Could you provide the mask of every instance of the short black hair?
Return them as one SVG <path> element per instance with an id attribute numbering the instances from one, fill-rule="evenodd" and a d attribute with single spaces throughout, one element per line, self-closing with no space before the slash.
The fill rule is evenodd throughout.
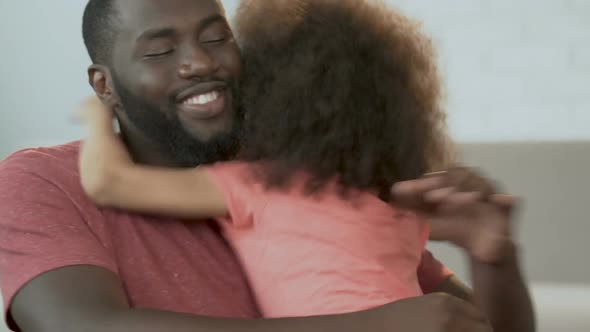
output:
<path id="1" fill-rule="evenodd" d="M 96 64 L 109 64 L 112 53 L 113 45 L 117 32 L 117 15 L 116 0 L 89 0 L 84 10 L 82 28 L 84 42 L 92 62 Z"/>

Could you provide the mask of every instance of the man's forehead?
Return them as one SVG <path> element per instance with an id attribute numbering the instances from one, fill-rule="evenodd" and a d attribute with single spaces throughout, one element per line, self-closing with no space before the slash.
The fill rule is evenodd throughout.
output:
<path id="1" fill-rule="evenodd" d="M 136 30 L 143 30 L 157 28 L 165 26 L 170 27 L 180 26 L 204 20 L 213 15 L 225 15 L 222 4 L 217 0 L 119 0 L 117 5 L 120 21 L 123 29 Z"/>

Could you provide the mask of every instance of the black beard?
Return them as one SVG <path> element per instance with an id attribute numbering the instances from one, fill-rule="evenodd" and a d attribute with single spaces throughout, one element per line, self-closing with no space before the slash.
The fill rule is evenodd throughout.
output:
<path id="1" fill-rule="evenodd" d="M 156 149 L 178 167 L 195 167 L 201 164 L 206 164 L 228 160 L 235 156 L 239 148 L 239 130 L 242 116 L 240 110 L 236 108 L 233 131 L 216 134 L 205 142 L 190 135 L 183 127 L 175 112 L 165 112 L 147 102 L 142 98 L 133 94 L 118 80 L 114 79 L 115 86 L 125 113 L 134 126 L 148 139 L 153 142 Z M 237 84 L 232 84 L 234 107 L 237 107 Z M 170 102 L 170 109 L 175 106 Z"/>

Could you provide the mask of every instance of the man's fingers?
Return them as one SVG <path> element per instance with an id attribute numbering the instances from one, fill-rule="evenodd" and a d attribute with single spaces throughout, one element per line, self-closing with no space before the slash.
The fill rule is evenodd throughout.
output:
<path id="1" fill-rule="evenodd" d="M 408 196 L 423 195 L 425 192 L 440 188 L 444 185 L 444 180 L 440 177 L 427 177 L 414 180 L 404 181 L 399 182 L 395 184 L 392 188 L 392 194 L 395 196 Z"/>
<path id="2" fill-rule="evenodd" d="M 426 192 L 424 195 L 424 199 L 426 202 L 435 204 L 443 202 L 446 200 L 452 195 L 456 193 L 456 189 L 453 187 L 445 187 L 443 188 L 436 189 Z"/>
<path id="3" fill-rule="evenodd" d="M 482 193 L 484 198 L 486 198 L 491 195 L 496 191 L 494 183 L 490 180 L 483 176 L 474 168 L 458 167 L 454 167 L 448 171 L 449 184 L 458 188 L 458 191 L 464 191 L 473 192 L 478 191 Z"/>
<path id="4" fill-rule="evenodd" d="M 490 180 L 480 176 L 474 173 L 470 173 L 472 174 L 465 180 L 464 185 L 466 191 L 477 191 L 481 193 L 483 198 L 487 198 L 493 194 L 494 194 L 495 189 Z"/>
<path id="5" fill-rule="evenodd" d="M 444 181 L 441 177 L 425 177 L 419 179 L 399 182 L 394 185 L 393 191 L 399 193 L 422 193 L 438 188 L 442 186 Z"/>
<path id="6" fill-rule="evenodd" d="M 490 201 L 500 206 L 509 207 L 514 207 L 518 204 L 518 200 L 519 200 L 516 196 L 512 195 L 504 194 L 494 194 L 490 196 Z"/>
<path id="7" fill-rule="evenodd" d="M 420 179 L 396 183 L 392 188 L 392 199 L 401 206 L 407 208 L 432 210 L 441 205 L 447 205 L 454 207 L 470 204 L 479 201 L 485 201 L 495 197 L 495 185 L 488 179 L 480 175 L 474 169 L 463 167 L 455 167 L 443 172 L 428 173 Z M 497 204 L 506 209 L 510 210 L 515 203 L 513 199 L 501 196 L 494 198 Z"/>
<path id="8" fill-rule="evenodd" d="M 438 171 L 434 172 L 430 172 L 425 174 L 424 177 L 440 177 L 445 175 L 449 172 L 445 171 Z"/>
<path id="9" fill-rule="evenodd" d="M 495 194 L 490 196 L 489 201 L 499 207 L 508 216 L 512 215 L 517 208 L 519 204 L 519 198 L 515 196 L 506 194 Z"/>
<path id="10" fill-rule="evenodd" d="M 428 218 L 429 226 L 429 241 L 447 241 L 449 237 L 449 228 L 447 224 L 444 219 L 436 218 Z"/>
<path id="11" fill-rule="evenodd" d="M 415 180 L 397 182 L 392 188 L 391 192 L 393 201 L 397 204 L 407 208 L 421 208 L 425 203 L 424 197 L 425 193 L 429 192 L 436 189 L 440 189 L 444 183 L 443 179 L 439 177 L 428 177 Z"/>
<path id="12" fill-rule="evenodd" d="M 482 200 L 483 196 L 483 193 L 478 191 L 474 191 L 472 192 L 458 192 L 446 198 L 446 199 L 443 203 L 456 207 L 465 205 L 469 205 L 477 202 Z"/>

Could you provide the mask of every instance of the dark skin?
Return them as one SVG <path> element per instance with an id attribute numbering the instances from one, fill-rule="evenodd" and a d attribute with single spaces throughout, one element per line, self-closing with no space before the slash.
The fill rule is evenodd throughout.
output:
<path id="1" fill-rule="evenodd" d="M 471 292 L 453 277 L 439 288 L 455 295 L 435 294 L 397 302 L 363 312 L 331 316 L 261 320 L 242 320 L 213 318 L 155 310 L 130 308 L 122 283 L 115 274 L 100 268 L 89 266 L 74 266 L 51 271 L 36 278 L 21 289 L 10 308 L 12 316 L 22 331 L 33 332 L 123 331 L 127 332 L 184 331 L 232 332 L 261 331 L 283 332 L 298 331 L 378 331 L 473 332 L 491 331 L 485 315 L 472 304 L 459 298 L 471 299 Z M 167 104 L 171 95 L 196 81 L 237 76 L 240 70 L 239 52 L 233 40 L 218 44 L 211 44 L 227 27 L 218 3 L 212 0 L 137 0 L 120 2 L 122 29 L 115 43 L 113 62 L 111 66 L 93 65 L 89 70 L 90 81 L 98 96 L 104 104 L 115 110 L 127 143 L 137 161 L 148 165 L 175 166 L 175 160 L 150 148 L 151 142 L 125 115 L 114 83 L 113 72 L 135 94 L 144 96 L 153 104 L 168 112 L 178 111 Z M 520 316 L 497 309 L 501 304 L 508 308 L 503 301 L 518 300 L 526 307 L 527 299 L 519 290 L 523 289 L 517 266 L 508 259 L 498 268 L 486 263 L 474 263 L 474 274 L 476 278 L 476 301 L 494 320 L 511 322 L 511 317 Z M 206 121 L 180 116 L 184 129 L 202 141 L 221 131 L 231 130 L 233 124 L 231 114 L 233 107 L 228 103 L 226 112 Z M 432 191 L 413 188 L 399 193 L 408 205 L 422 200 L 426 193 Z M 166 28 L 166 38 L 151 39 L 147 42 L 139 36 L 152 29 Z M 512 329 L 519 325 L 499 325 L 497 331 L 532 331 L 529 329 Z M 145 55 L 154 52 L 168 52 L 169 47 L 174 53 L 146 60 Z M 515 291 L 507 300 L 495 301 L 492 293 L 505 294 Z M 517 285 L 513 288 L 502 281 L 509 281 Z"/>
<path id="2" fill-rule="evenodd" d="M 517 204 L 516 197 L 496 194 L 496 190 L 489 180 L 479 175 L 473 170 L 465 168 L 455 168 L 441 174 L 426 176 L 421 179 L 400 183 L 394 186 L 392 192 L 397 204 L 420 211 L 426 219 L 430 221 L 431 229 L 431 240 L 447 241 L 463 249 L 469 258 L 474 290 L 467 298 L 478 306 L 487 316 L 495 331 L 508 332 L 524 331 L 531 332 L 536 329 L 532 302 L 519 267 L 517 247 L 513 239 L 513 225 L 510 224 Z M 457 287 L 456 283 L 446 283 L 449 291 Z"/>
<path id="3" fill-rule="evenodd" d="M 151 332 L 170 331 L 175 332 L 194 331 L 221 332 L 280 332 L 303 331 L 319 332 L 332 331 L 385 331 L 470 332 L 490 331 L 483 315 L 472 305 L 450 295 L 436 294 L 402 301 L 371 310 L 344 315 L 258 320 L 222 319 L 154 310 L 130 308 L 120 282 L 114 273 L 98 268 L 87 266 L 60 269 L 43 275 L 35 279 L 20 292 L 12 307 L 13 316 L 23 331 L 32 332 L 74 331 Z"/>
<path id="4" fill-rule="evenodd" d="M 239 76 L 241 69 L 241 61 L 239 51 L 220 6 L 216 1 L 165 1 L 120 1 L 119 11 L 123 25 L 114 46 L 112 68 L 102 65 L 92 65 L 89 69 L 89 80 L 101 101 L 114 110 L 119 121 L 128 146 L 132 151 L 136 161 L 147 164 L 162 166 L 176 166 L 169 156 L 149 147 L 151 143 L 150 138 L 138 129 L 123 110 L 114 83 L 113 73 L 116 72 L 120 83 L 129 89 L 132 94 L 142 97 L 145 102 L 171 117 L 173 111 L 178 117 L 184 130 L 192 137 L 205 142 L 215 134 L 231 131 L 233 127 L 233 104 L 231 91 L 224 91 L 226 99 L 224 114 L 210 119 L 202 120 L 181 111 L 178 104 L 170 101 L 192 89 L 207 89 L 208 85 L 228 81 Z"/>

